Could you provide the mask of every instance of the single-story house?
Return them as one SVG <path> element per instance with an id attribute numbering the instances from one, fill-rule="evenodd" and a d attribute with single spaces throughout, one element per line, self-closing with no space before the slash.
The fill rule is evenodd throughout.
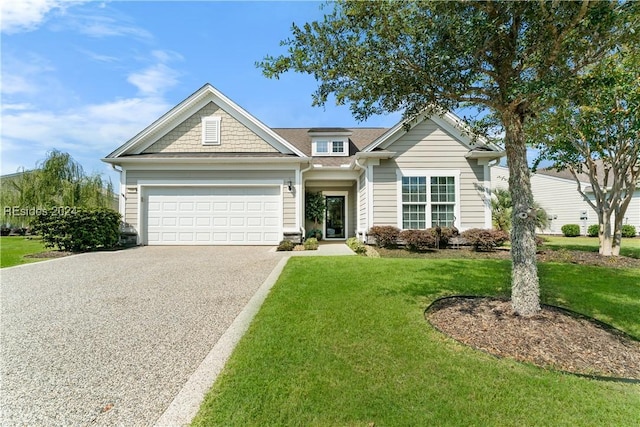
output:
<path id="1" fill-rule="evenodd" d="M 588 226 L 599 222 L 597 214 L 578 190 L 578 184 L 568 170 L 558 171 L 552 168 L 539 169 L 531 175 L 531 184 L 534 200 L 546 211 L 549 221 L 549 227 L 538 232 L 545 234 L 562 234 L 561 227 L 566 224 L 577 224 L 581 226 L 582 234 L 586 234 Z M 636 189 L 626 213 L 623 223 L 633 225 L 640 231 L 640 189 Z M 507 167 L 494 165 L 491 169 L 491 182 L 492 188 L 508 188 L 509 171 Z M 593 195 L 591 184 L 586 174 L 579 175 L 580 187 L 592 201 Z M 598 176 L 604 176 L 603 168 Z"/>
<path id="2" fill-rule="evenodd" d="M 305 217 L 305 193 L 320 192 L 326 197 L 326 214 L 322 226 L 324 238 L 340 240 L 355 236 L 366 242 L 368 230 L 375 225 L 392 225 L 404 229 L 424 229 L 436 224 L 460 228 L 491 228 L 490 198 L 486 189 L 490 187 L 490 166 L 505 154 L 493 144 L 472 141 L 464 124 L 452 114 L 423 117 L 389 128 L 270 128 L 210 85 L 206 84 L 102 160 L 120 171 L 120 210 L 124 220 L 137 230 L 139 245 L 274 245 L 285 239 L 300 241 L 314 224 Z"/>

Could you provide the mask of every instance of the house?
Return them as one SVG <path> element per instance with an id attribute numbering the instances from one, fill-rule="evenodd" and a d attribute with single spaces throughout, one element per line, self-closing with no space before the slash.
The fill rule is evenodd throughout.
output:
<path id="1" fill-rule="evenodd" d="M 270 128 L 207 83 L 193 94 L 103 159 L 121 173 L 120 211 L 125 221 L 137 230 L 140 245 L 275 245 L 284 238 L 299 241 L 314 224 L 305 219 L 305 192 L 321 192 L 326 198 L 327 208 L 322 227 L 324 238 L 338 240 L 356 236 L 364 241 L 372 225 L 393 225 L 403 229 L 454 225 L 460 229 L 491 226 L 490 201 L 485 189 L 490 185 L 489 165 L 504 155 L 497 147 L 480 142 L 473 144 L 464 124 L 453 115 L 424 117 L 389 128 Z"/>
<path id="2" fill-rule="evenodd" d="M 534 200 L 548 213 L 549 225 L 546 229 L 537 231 L 544 234 L 562 234 L 561 227 L 566 224 L 577 224 L 581 226 L 582 234 L 586 234 L 588 226 L 598 223 L 598 215 L 578 191 L 578 184 L 568 170 L 558 171 L 551 168 L 539 170 L 531 175 L 531 184 Z M 631 224 L 640 230 L 640 189 L 636 189 L 626 213 L 623 224 Z M 495 166 L 491 168 L 491 178 L 492 188 L 508 188 L 509 171 L 507 167 Z M 585 173 L 578 176 L 580 183 L 580 187 L 592 201 L 593 195 L 589 178 Z M 605 172 L 601 170 L 598 176 L 603 176 Z"/>

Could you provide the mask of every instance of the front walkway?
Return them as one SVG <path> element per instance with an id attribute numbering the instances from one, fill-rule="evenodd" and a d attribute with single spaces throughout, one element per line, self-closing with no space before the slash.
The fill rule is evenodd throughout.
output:
<path id="1" fill-rule="evenodd" d="M 297 251 L 285 252 L 293 256 L 335 256 L 352 255 L 356 255 L 344 242 L 340 241 L 320 241 L 318 250 L 314 251 Z"/>

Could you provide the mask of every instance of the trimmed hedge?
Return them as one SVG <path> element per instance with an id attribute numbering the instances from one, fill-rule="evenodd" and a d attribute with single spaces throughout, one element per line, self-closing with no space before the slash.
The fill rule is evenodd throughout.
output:
<path id="1" fill-rule="evenodd" d="M 438 239 L 438 234 L 435 228 L 430 228 L 425 230 L 405 230 L 400 233 L 399 237 L 405 244 L 405 249 L 412 251 L 420 251 L 428 249 L 441 248 L 446 248 L 453 234 L 450 228 L 442 228 Z"/>
<path id="2" fill-rule="evenodd" d="M 394 226 L 374 226 L 369 229 L 368 234 L 375 238 L 377 246 L 384 248 L 394 248 L 397 246 L 397 242 L 400 232 L 398 228 Z"/>
<path id="3" fill-rule="evenodd" d="M 288 240 L 282 240 L 279 244 L 276 250 L 279 251 L 293 251 L 296 245 L 292 242 Z"/>
<path id="4" fill-rule="evenodd" d="M 345 243 L 352 250 L 356 253 L 359 254 L 366 254 L 367 251 L 366 246 L 355 237 L 350 237 L 352 238 L 347 239 Z"/>
<path id="5" fill-rule="evenodd" d="M 634 226 L 630 224 L 626 224 L 621 227 L 621 236 L 625 238 L 631 238 L 635 237 L 637 233 L 636 230 L 635 226 Z"/>
<path id="6" fill-rule="evenodd" d="M 114 210 L 102 208 L 75 208 L 73 212 L 61 215 L 51 211 L 44 211 L 37 216 L 33 223 L 33 231 L 41 235 L 45 246 L 51 248 L 56 248 L 63 251 L 81 252 L 99 249 L 110 249 L 116 247 L 119 241 L 121 215 Z"/>
<path id="7" fill-rule="evenodd" d="M 461 235 L 476 251 L 493 251 L 496 247 L 500 246 L 509 240 L 509 235 L 505 232 L 501 230 L 483 229 L 476 228 L 464 231 Z"/>
<path id="8" fill-rule="evenodd" d="M 566 237 L 575 237 L 580 236 L 580 226 L 577 224 L 566 224 L 561 227 L 562 234 Z"/>
<path id="9" fill-rule="evenodd" d="M 308 238 L 310 239 L 306 239 L 303 245 L 304 245 L 305 250 L 317 250 L 319 246 L 318 240 L 315 238 Z"/>
<path id="10" fill-rule="evenodd" d="M 587 230 L 587 233 L 589 237 L 598 237 L 599 233 L 599 224 L 593 224 L 589 226 Z"/>

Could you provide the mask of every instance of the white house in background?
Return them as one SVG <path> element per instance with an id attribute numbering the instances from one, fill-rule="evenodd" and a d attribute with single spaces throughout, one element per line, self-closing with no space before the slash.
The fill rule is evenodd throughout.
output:
<path id="1" fill-rule="evenodd" d="M 313 225 L 305 219 L 304 204 L 306 192 L 322 192 L 326 198 L 327 208 L 322 227 L 325 238 L 339 240 L 354 236 L 366 241 L 368 230 L 375 225 L 392 225 L 405 229 L 429 228 L 436 224 L 464 229 L 491 226 L 490 201 L 484 189 L 490 186 L 489 165 L 505 154 L 492 144 L 472 143 L 464 124 L 452 114 L 424 116 L 409 123 L 400 123 L 391 129 L 373 128 L 270 128 L 207 83 L 193 94 L 103 159 L 120 171 L 120 211 L 124 219 L 138 231 L 138 243 L 152 245 L 274 245 L 283 239 L 300 240 Z"/>
<path id="2" fill-rule="evenodd" d="M 538 231 L 545 234 L 561 234 L 561 227 L 566 224 L 577 224 L 581 226 L 583 234 L 586 234 L 586 229 L 589 225 L 598 223 L 597 214 L 578 191 L 578 185 L 569 171 L 557 171 L 550 169 L 542 169 L 531 175 L 532 192 L 535 200 L 547 213 L 550 220 L 548 229 Z M 640 188 L 635 193 L 626 213 L 624 223 L 633 225 L 640 230 Z M 507 167 L 495 166 L 491 168 L 491 178 L 492 188 L 508 188 L 509 171 Z M 587 174 L 579 175 L 580 185 L 587 195 L 592 195 L 591 186 Z"/>

